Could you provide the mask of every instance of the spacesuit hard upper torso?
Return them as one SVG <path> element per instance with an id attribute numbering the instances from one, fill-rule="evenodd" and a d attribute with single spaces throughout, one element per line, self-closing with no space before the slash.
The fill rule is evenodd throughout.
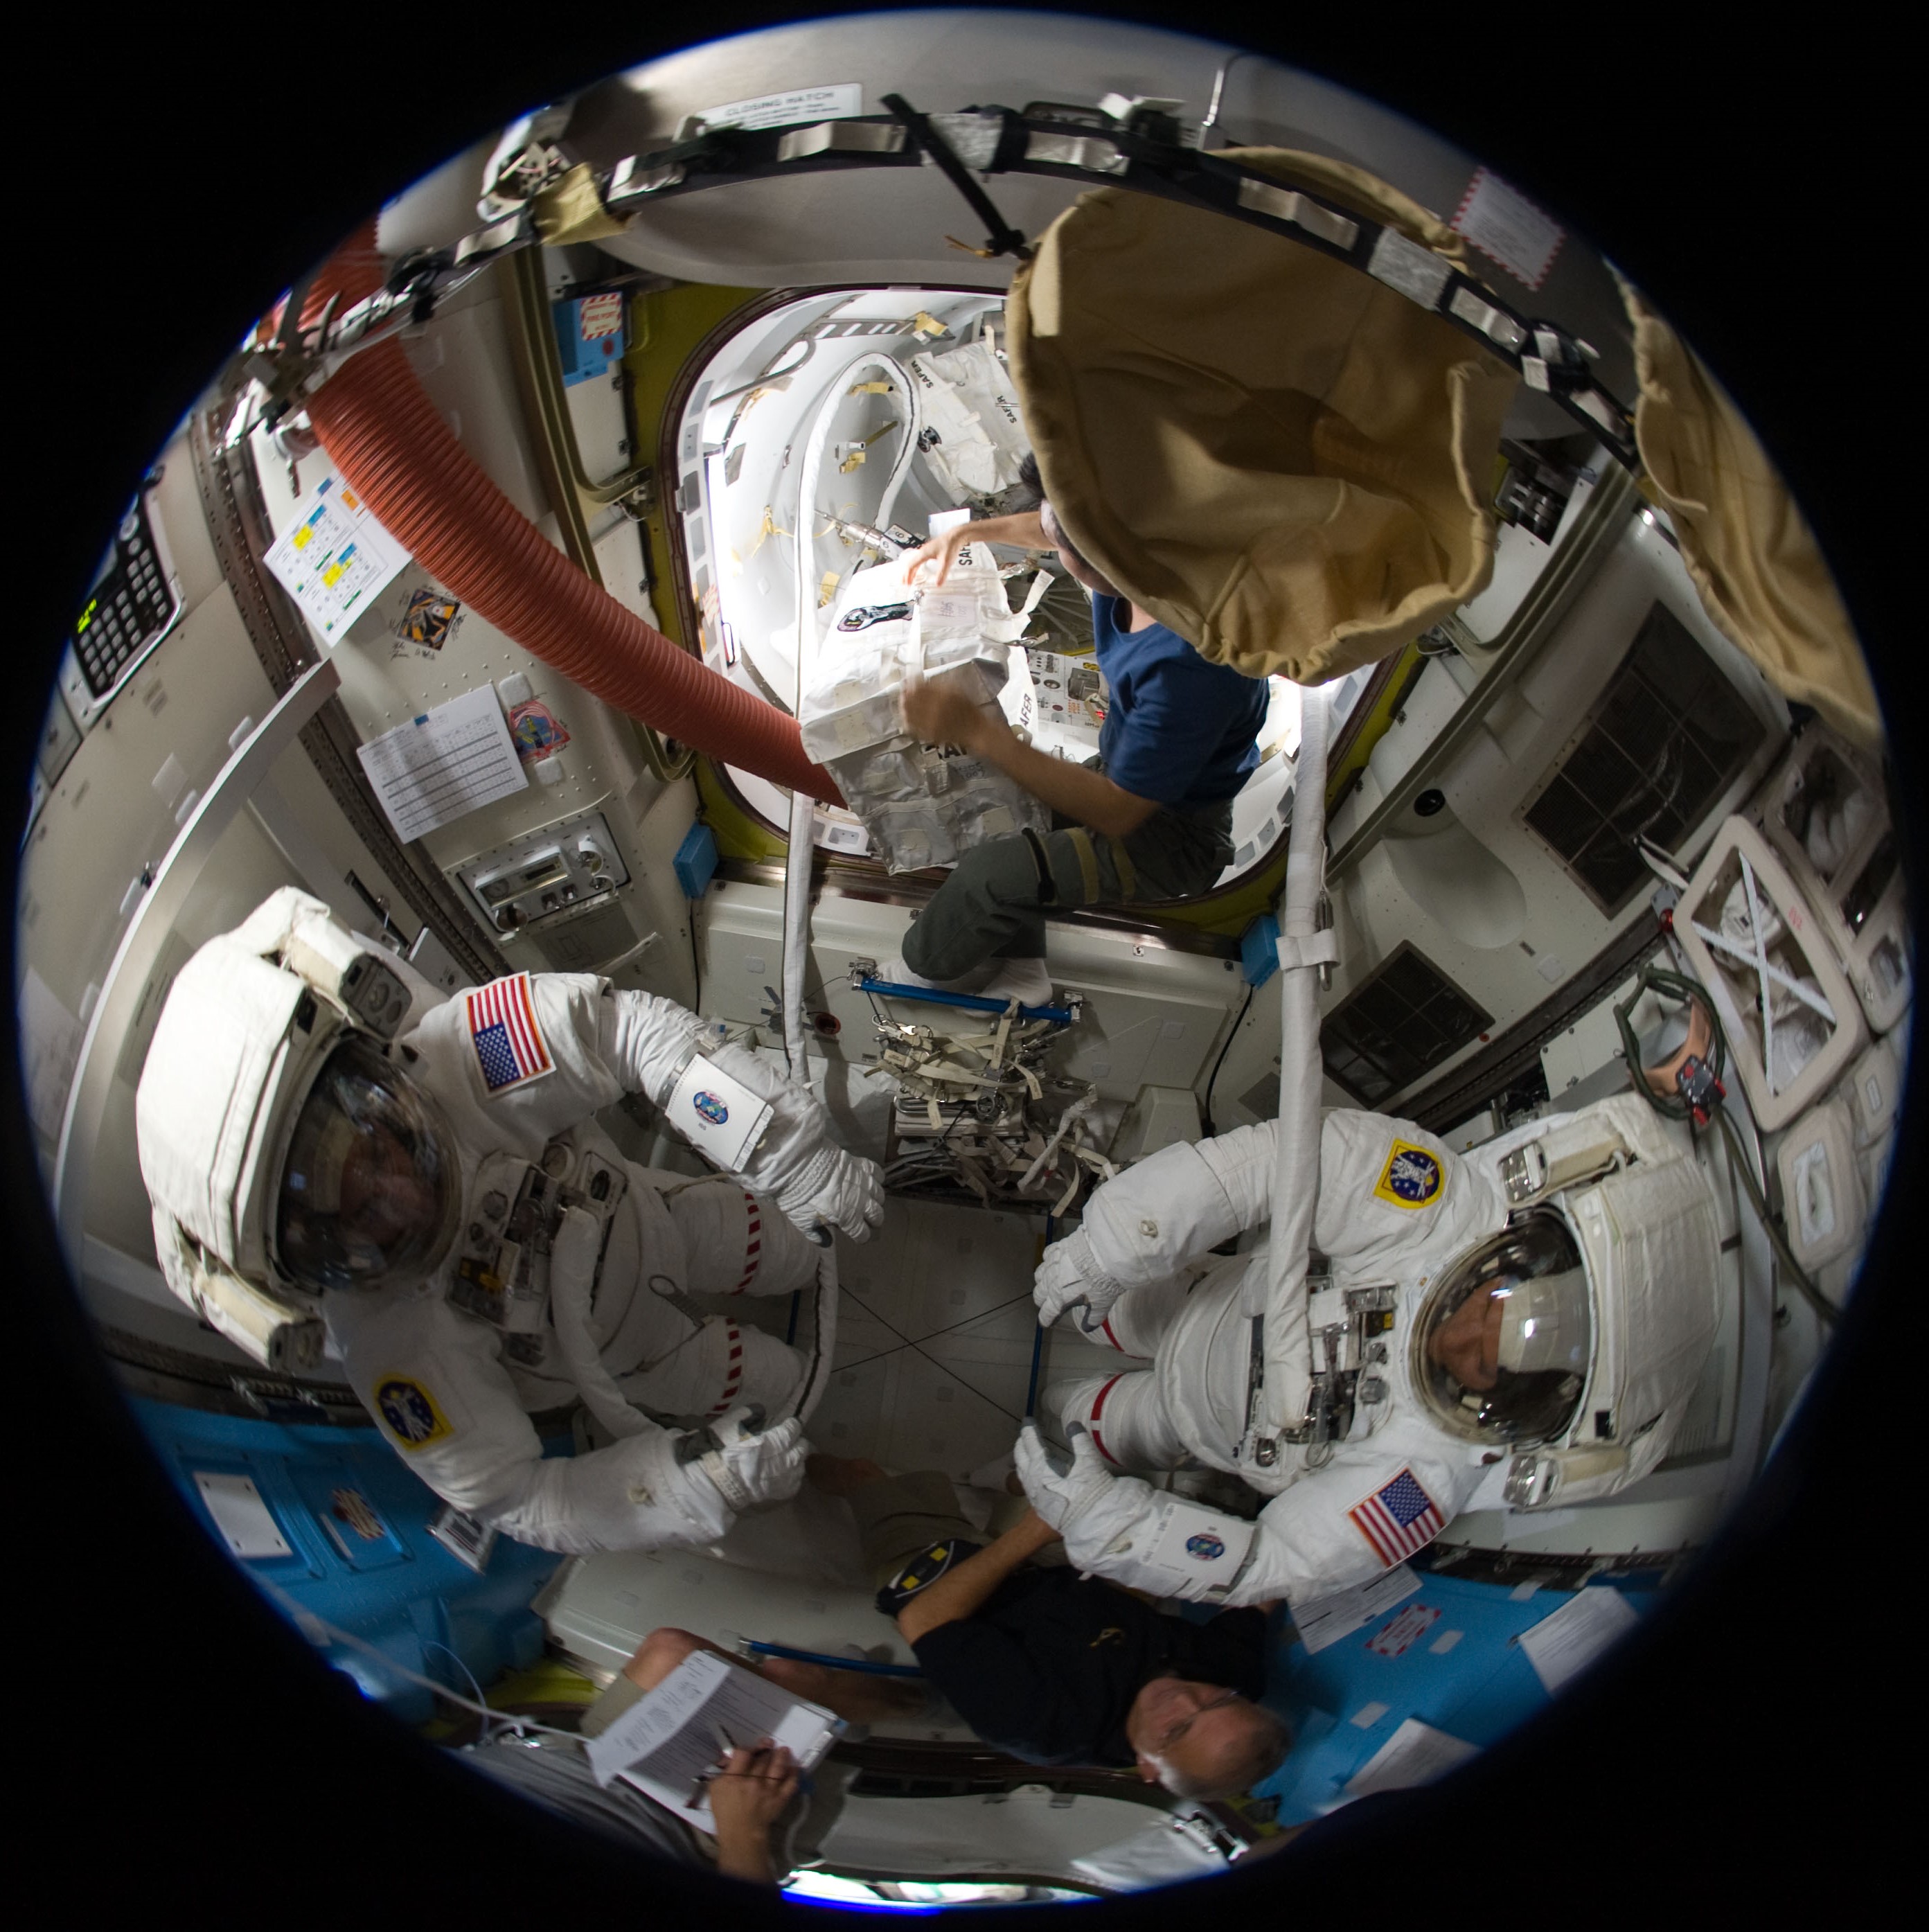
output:
<path id="1" fill-rule="evenodd" d="M 1271 1126 L 1242 1130 L 1172 1159 L 1164 1184 L 1143 1165 L 1120 1178 L 1141 1189 L 1106 1208 L 1094 1250 L 1111 1259 L 1126 1289 L 1109 1302 L 1099 1335 L 1126 1353 L 1153 1358 L 1152 1370 L 1048 1390 L 1047 1410 L 1087 1429 L 1105 1462 L 1120 1471 L 1169 1469 L 1190 1461 L 1231 1472 L 1271 1498 L 1262 1510 L 1248 1570 L 1225 1602 L 1281 1595 L 1302 1604 L 1367 1578 L 1416 1552 L 1464 1508 L 1498 1504 L 1509 1456 L 1499 1442 L 1469 1439 L 1443 1426 L 1416 1384 L 1415 1322 L 1443 1273 L 1509 1223 L 1504 1165 L 1526 1142 L 1618 1135 L 1654 1169 L 1682 1162 L 1660 1122 L 1630 1096 L 1574 1115 L 1537 1120 L 1461 1156 L 1409 1122 L 1336 1109 L 1324 1114 L 1313 1244 L 1330 1265 L 1330 1277 L 1310 1279 L 1305 1320 L 1312 1332 L 1345 1322 L 1348 1292 L 1382 1289 L 1388 1316 L 1361 1374 L 1349 1426 L 1339 1440 L 1308 1446 L 1280 1437 L 1270 1465 L 1240 1454 L 1246 1428 L 1252 1338 L 1242 1292 L 1270 1265 L 1265 1249 L 1162 1270 L 1152 1250 L 1268 1220 L 1276 1148 Z M 1680 1296 L 1694 1305 L 1683 1328 L 1688 1349 L 1713 1330 L 1705 1286 L 1684 1278 Z M 1272 1370 L 1276 1427 L 1297 1396 Z M 1096 1538 L 1074 1558 L 1112 1574 Z M 1203 1180 L 1214 1191 L 1216 1221 L 1195 1215 Z M 1108 1534 L 1125 1523 L 1124 1498 L 1109 1498 Z M 1268 1310 L 1266 1324 L 1276 1337 L 1287 1325 L 1280 1311 Z M 1648 1465 L 1662 1447 L 1659 1436 L 1645 1445 Z"/>
<path id="2" fill-rule="evenodd" d="M 782 1214 L 722 1175 L 692 1179 L 628 1163 L 590 1118 L 626 1090 L 610 1062 L 606 983 L 588 975 L 538 974 L 526 980 L 535 1022 L 519 1062 L 490 1066 L 482 993 L 455 996 L 429 1012 L 396 1046 L 400 1065 L 442 1106 L 458 1142 L 464 1206 L 454 1246 L 434 1274 L 415 1285 L 327 1296 L 323 1314 L 351 1384 L 410 1465 L 443 1497 L 521 1540 L 562 1550 L 707 1539 L 728 1526 L 727 1514 L 672 1509 L 663 1521 L 646 1522 L 638 1510 L 667 1499 L 644 1466 L 664 1437 L 647 1421 L 690 1425 L 746 1401 L 778 1414 L 800 1381 L 800 1358 L 776 1340 L 724 1316 L 694 1321 L 673 1299 L 687 1293 L 785 1293 L 814 1279 L 815 1251 Z M 639 1414 L 634 1436 L 584 1456 L 545 1460 L 530 1413 L 573 1404 L 579 1382 L 557 1339 L 563 1316 L 529 1293 L 526 1313 L 505 1311 L 479 1286 L 514 1259 L 520 1196 L 548 1186 L 595 1203 L 601 1250 L 592 1265 L 586 1327 L 596 1362 Z"/>

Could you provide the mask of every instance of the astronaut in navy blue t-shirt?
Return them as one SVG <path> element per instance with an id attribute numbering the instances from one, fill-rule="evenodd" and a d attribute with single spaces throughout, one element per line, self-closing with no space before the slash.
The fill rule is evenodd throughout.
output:
<path id="1" fill-rule="evenodd" d="M 1021 740 L 997 710 L 981 708 L 942 682 L 912 686 L 904 700 L 906 727 L 926 742 L 956 744 L 1000 768 L 1052 808 L 1059 830 L 993 840 L 968 850 L 908 932 L 898 972 L 916 982 L 1042 1004 L 1050 995 L 1043 961 L 1046 910 L 1103 902 L 1185 899 L 1209 890 L 1232 859 L 1232 801 L 1259 760 L 1257 739 L 1268 713 L 1269 685 L 1208 661 L 1124 595 L 1071 544 L 1046 500 L 1032 512 L 973 521 L 932 539 L 906 560 L 908 581 L 930 563 L 940 584 L 966 541 L 1056 550 L 1067 572 L 1090 593 L 1097 662 L 1112 693 L 1095 764 L 1078 764 L 1045 754 Z M 1036 490 L 1038 472 L 1028 458 L 1024 477 Z"/>

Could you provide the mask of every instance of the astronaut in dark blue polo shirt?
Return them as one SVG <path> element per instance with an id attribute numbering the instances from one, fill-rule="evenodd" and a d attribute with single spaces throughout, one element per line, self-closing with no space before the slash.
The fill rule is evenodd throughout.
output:
<path id="1" fill-rule="evenodd" d="M 1269 685 L 1202 658 L 1185 640 L 1132 602 L 1076 550 L 1042 497 L 1034 511 L 970 522 L 932 539 L 907 560 L 907 580 L 940 584 L 966 541 L 1056 550 L 1067 572 L 1090 593 L 1097 662 L 1112 694 L 1095 763 L 1085 766 L 1052 757 L 1021 741 L 996 709 L 981 709 L 943 682 L 911 686 L 904 703 L 907 728 L 926 742 L 956 744 L 994 765 L 1052 808 L 1056 830 L 1042 835 L 1028 831 L 970 848 L 908 932 L 900 969 L 913 981 L 1039 1004 L 1050 995 L 1043 962 L 1046 910 L 1092 904 L 1184 899 L 1208 890 L 1232 858 L 1232 802 L 1259 759 L 1257 737 L 1268 714 Z M 1036 490 L 1038 472 L 1028 458 L 1024 479 Z"/>

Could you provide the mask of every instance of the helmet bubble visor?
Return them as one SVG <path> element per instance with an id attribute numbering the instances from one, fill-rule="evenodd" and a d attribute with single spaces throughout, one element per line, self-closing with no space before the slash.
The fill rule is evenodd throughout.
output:
<path id="1" fill-rule="evenodd" d="M 1558 1212 L 1538 1208 L 1468 1255 L 1445 1275 L 1423 1307 L 1414 1334 L 1414 1380 L 1429 1409 L 1456 1433 L 1472 1440 L 1528 1443 L 1550 1440 L 1570 1426 L 1586 1381 L 1593 1348 L 1592 1309 L 1586 1271 L 1574 1236 Z"/>
<path id="2" fill-rule="evenodd" d="M 433 1270 L 450 1246 L 459 1218 L 461 1192 L 452 1136 L 435 1103 L 368 1040 L 351 1036 L 325 1061 L 297 1117 L 281 1174 L 274 1215 L 275 1260 L 288 1279 L 310 1290 L 410 1286 Z"/>

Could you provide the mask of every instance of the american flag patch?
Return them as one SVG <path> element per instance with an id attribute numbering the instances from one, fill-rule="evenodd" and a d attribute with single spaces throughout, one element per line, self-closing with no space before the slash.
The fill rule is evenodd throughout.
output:
<path id="1" fill-rule="evenodd" d="M 491 1097 L 544 1075 L 554 1070 L 535 1010 L 527 971 L 495 981 L 465 995 L 466 1019 L 483 1077 Z"/>
<path id="2" fill-rule="evenodd" d="M 1445 1520 L 1439 1508 L 1407 1468 L 1349 1510 L 1348 1516 L 1386 1566 L 1396 1564 L 1423 1547 L 1444 1528 Z"/>

